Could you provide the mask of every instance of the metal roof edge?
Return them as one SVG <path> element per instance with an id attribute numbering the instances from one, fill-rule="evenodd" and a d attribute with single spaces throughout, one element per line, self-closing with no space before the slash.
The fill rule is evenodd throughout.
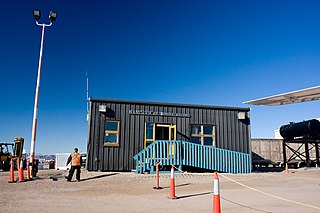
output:
<path id="1" fill-rule="evenodd" d="M 251 140 L 268 140 L 281 141 L 279 140 L 283 141 L 283 139 L 275 138 L 251 138 Z"/>
<path id="2" fill-rule="evenodd" d="M 296 90 L 288 92 L 278 94 L 265 97 L 256 99 L 250 100 L 243 102 L 243 104 L 250 104 L 254 105 L 254 102 L 263 101 L 267 99 L 269 99 L 281 97 L 295 94 L 296 93 L 309 91 L 313 90 L 318 89 L 320 88 L 320 86 L 315 86 L 313 87 L 301 89 Z"/>
<path id="3" fill-rule="evenodd" d="M 221 109 L 238 110 L 241 111 L 250 111 L 250 108 L 240 107 L 221 106 L 202 105 L 198 104 L 186 104 L 178 103 L 160 102 L 141 101 L 137 100 L 124 100 L 110 99 L 98 98 L 94 98 L 90 97 L 89 100 L 91 102 L 110 102 L 125 103 L 134 104 L 153 105 L 174 106 L 182 107 L 199 108 L 219 109 Z"/>

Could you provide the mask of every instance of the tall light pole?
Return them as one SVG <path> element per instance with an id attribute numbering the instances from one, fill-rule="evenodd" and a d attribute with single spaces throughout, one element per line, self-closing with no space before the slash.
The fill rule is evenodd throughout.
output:
<path id="1" fill-rule="evenodd" d="M 38 67 L 37 81 L 34 105 L 33 120 L 31 141 L 30 158 L 30 163 L 29 168 L 28 168 L 30 172 L 31 178 L 35 176 L 36 176 L 35 165 L 34 159 L 35 155 L 35 147 L 36 137 L 37 123 L 38 105 L 40 86 L 40 78 L 42 62 L 42 54 L 43 50 L 44 38 L 45 27 L 50 27 L 52 24 L 54 20 L 55 22 L 57 15 L 57 13 L 51 10 L 49 15 L 50 23 L 48 24 L 42 23 L 44 24 L 39 24 L 38 21 L 39 20 L 41 16 L 41 12 L 38 10 L 34 10 L 33 13 L 34 17 L 36 20 L 36 25 L 37 25 L 42 27 L 42 34 L 41 38 L 40 51 Z"/>

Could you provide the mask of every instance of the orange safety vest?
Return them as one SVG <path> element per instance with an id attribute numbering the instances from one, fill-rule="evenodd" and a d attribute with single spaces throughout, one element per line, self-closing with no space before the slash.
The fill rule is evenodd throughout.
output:
<path id="1" fill-rule="evenodd" d="M 72 159 L 71 164 L 73 166 L 81 166 L 80 162 L 81 154 L 77 153 L 72 153 L 74 154 L 71 154 Z"/>

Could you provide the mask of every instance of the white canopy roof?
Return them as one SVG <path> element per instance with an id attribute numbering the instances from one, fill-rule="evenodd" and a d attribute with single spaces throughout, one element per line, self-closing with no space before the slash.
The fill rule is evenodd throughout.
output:
<path id="1" fill-rule="evenodd" d="M 267 97 L 259 99 L 243 102 L 244 104 L 261 105 L 274 106 L 288 104 L 304 102 L 316 100 L 320 100 L 320 86 L 316 86 L 316 87 L 307 88 L 307 89 L 298 90 L 291 92 L 281 94 Z"/>

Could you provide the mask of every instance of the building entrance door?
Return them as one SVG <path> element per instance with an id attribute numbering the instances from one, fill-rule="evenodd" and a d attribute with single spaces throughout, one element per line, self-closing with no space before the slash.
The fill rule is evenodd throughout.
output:
<path id="1" fill-rule="evenodd" d="M 155 140 L 169 140 L 169 129 L 170 125 L 162 124 L 156 124 L 155 133 Z"/>
<path id="2" fill-rule="evenodd" d="M 155 140 L 176 140 L 176 125 L 170 124 L 156 124 L 155 133 Z"/>
<path id="3" fill-rule="evenodd" d="M 155 133 L 155 139 L 158 140 L 176 140 L 176 125 L 170 124 L 156 124 Z M 175 145 L 169 145 L 168 148 L 168 153 L 173 155 L 175 153 L 174 146 Z M 169 151 L 170 150 L 172 151 Z"/>
<path id="4" fill-rule="evenodd" d="M 146 123 L 145 126 L 145 147 L 147 146 L 156 140 L 176 140 L 176 125 L 172 124 L 168 124 L 150 123 Z"/>

